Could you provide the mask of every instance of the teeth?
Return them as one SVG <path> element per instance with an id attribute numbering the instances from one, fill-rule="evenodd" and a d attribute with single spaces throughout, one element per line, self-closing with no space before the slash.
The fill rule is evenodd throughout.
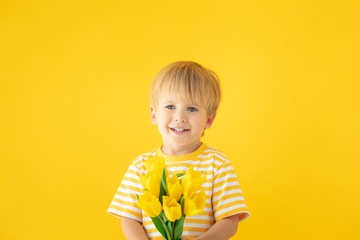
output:
<path id="1" fill-rule="evenodd" d="M 177 128 L 173 128 L 178 132 L 185 131 L 186 129 Z"/>

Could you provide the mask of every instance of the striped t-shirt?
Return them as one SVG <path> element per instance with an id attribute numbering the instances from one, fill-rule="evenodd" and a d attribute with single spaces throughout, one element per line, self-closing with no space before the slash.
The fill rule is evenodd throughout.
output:
<path id="1" fill-rule="evenodd" d="M 142 223 L 150 240 L 162 240 L 163 238 L 152 222 L 150 217 L 136 205 L 137 199 L 136 194 L 143 194 L 143 189 L 139 180 L 139 176 L 146 173 L 145 162 L 149 155 L 158 155 L 164 158 L 170 177 L 174 174 L 181 173 L 185 173 L 190 166 L 193 166 L 194 171 L 203 171 L 201 175 L 206 176 L 206 180 L 202 187 L 206 194 L 206 205 L 202 213 L 193 217 L 186 217 L 184 222 L 183 235 L 191 239 L 203 234 L 217 221 L 226 217 L 241 213 L 242 215 L 239 221 L 246 219 L 250 214 L 247 207 L 235 172 L 231 162 L 227 158 L 224 154 L 215 148 L 210 147 L 203 143 L 194 153 L 178 156 L 173 156 L 165 155 L 160 148 L 154 150 L 148 153 L 141 154 L 133 161 L 127 171 L 107 211 L 109 213 L 117 217 L 127 217 L 133 219 Z"/>

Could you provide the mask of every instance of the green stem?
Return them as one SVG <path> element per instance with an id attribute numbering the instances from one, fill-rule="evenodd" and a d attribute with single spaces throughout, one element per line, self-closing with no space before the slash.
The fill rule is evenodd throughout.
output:
<path id="1" fill-rule="evenodd" d="M 167 235 L 168 239 L 169 240 L 171 240 L 171 234 L 170 234 L 168 229 L 162 218 L 159 216 L 157 216 L 160 220 L 162 223 Z"/>
<path id="2" fill-rule="evenodd" d="M 171 232 L 172 238 L 175 238 L 174 233 L 175 222 L 176 221 L 172 222 L 172 234 Z"/>

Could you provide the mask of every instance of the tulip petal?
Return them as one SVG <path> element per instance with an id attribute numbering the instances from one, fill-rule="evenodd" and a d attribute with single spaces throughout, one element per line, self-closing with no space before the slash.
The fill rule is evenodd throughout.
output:
<path id="1" fill-rule="evenodd" d="M 182 187 L 182 191 L 184 194 L 187 193 L 189 195 L 196 193 L 201 188 L 202 184 L 206 181 L 206 177 L 204 175 L 202 178 L 201 174 L 202 176 L 201 172 L 193 170 L 193 166 L 190 166 L 182 180 L 181 187 Z"/>
<path id="2" fill-rule="evenodd" d="M 143 210 L 151 217 L 155 217 L 161 214 L 162 208 L 161 204 L 157 197 L 151 194 L 150 192 L 146 191 L 144 195 L 140 195 L 139 197 L 139 201 L 137 203 L 138 206 Z"/>
<path id="3" fill-rule="evenodd" d="M 181 209 L 181 205 L 173 198 L 167 196 L 163 196 L 163 207 L 166 218 L 170 221 L 173 222 L 181 218 L 182 214 Z"/>
<path id="4" fill-rule="evenodd" d="M 184 214 L 187 216 L 191 217 L 202 213 L 204 208 L 206 204 L 206 195 L 204 191 L 201 191 L 201 192 L 194 194 L 190 195 L 190 196 L 186 194 L 184 196 Z"/>
<path id="5" fill-rule="evenodd" d="M 182 191 L 179 179 L 178 178 L 176 175 L 174 175 L 168 180 L 167 184 L 168 188 L 168 196 L 175 198 L 176 201 L 180 201 L 179 200 L 182 194 Z"/>

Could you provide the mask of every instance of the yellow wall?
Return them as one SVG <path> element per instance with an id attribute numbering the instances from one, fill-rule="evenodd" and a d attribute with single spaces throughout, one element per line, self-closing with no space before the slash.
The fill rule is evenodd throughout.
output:
<path id="1" fill-rule="evenodd" d="M 0 239 L 13 240 L 86 239 L 122 239 L 120 220 L 106 212 L 127 167 L 136 156 L 160 146 L 161 142 L 156 126 L 151 124 L 149 114 L 148 89 L 151 79 L 160 68 L 175 60 L 194 60 L 217 72 L 222 80 L 224 98 L 213 126 L 206 134 L 203 141 L 224 151 L 234 163 L 247 203 L 252 215 L 239 225 L 238 234 L 232 239 L 359 239 L 360 206 L 359 148 L 360 144 L 359 53 L 359 1 L 115 1 L 30 1 L 0 1 L 0 10 Z"/>

